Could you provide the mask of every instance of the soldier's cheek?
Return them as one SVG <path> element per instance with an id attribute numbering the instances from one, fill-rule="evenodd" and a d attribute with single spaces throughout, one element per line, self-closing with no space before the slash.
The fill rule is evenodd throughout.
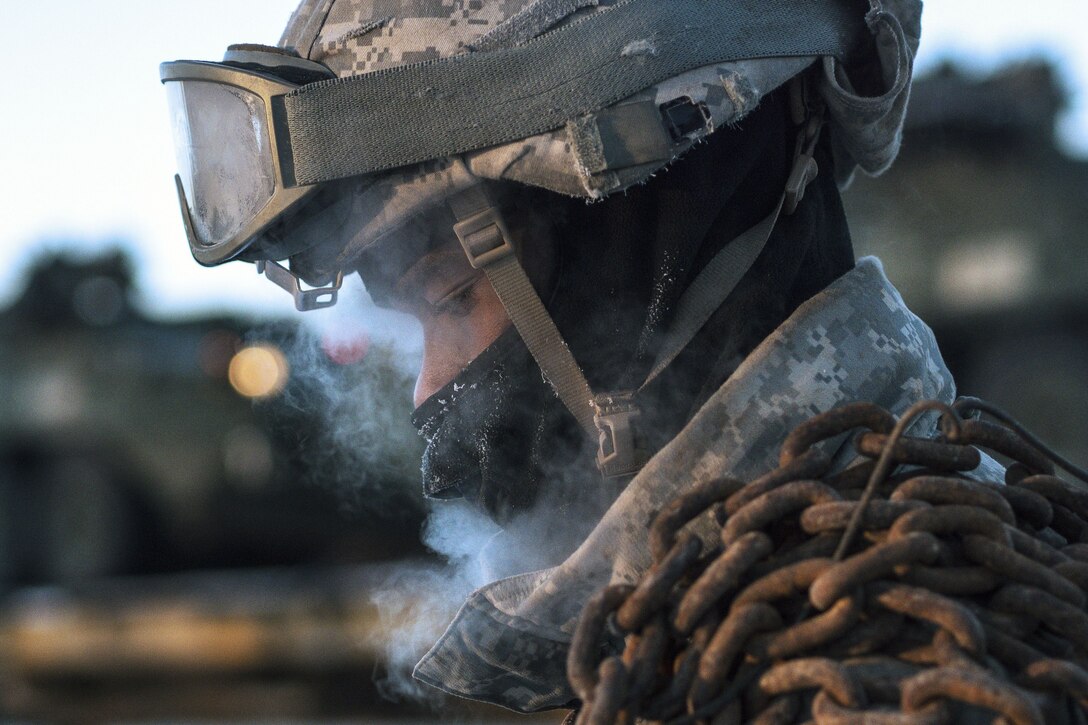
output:
<path id="1" fill-rule="evenodd" d="M 510 320 L 490 285 L 486 280 L 474 288 L 471 304 L 464 309 L 454 312 L 434 311 L 421 317 L 424 340 L 423 358 L 414 393 L 414 404 L 418 407 L 423 401 L 448 384 L 473 360 L 491 345 L 510 325 Z"/>

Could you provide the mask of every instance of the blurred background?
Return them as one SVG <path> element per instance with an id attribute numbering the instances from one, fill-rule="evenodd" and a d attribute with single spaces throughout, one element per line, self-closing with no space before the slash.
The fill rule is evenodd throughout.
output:
<path id="1" fill-rule="evenodd" d="M 8 73 L 0 127 L 0 451 L 0 722 L 470 722 L 509 719 L 501 713 L 418 696 L 405 674 L 473 583 L 439 557 L 417 481 L 419 442 L 407 421 L 420 336 L 409 319 L 376 309 L 353 280 L 334 309 L 299 316 L 287 295 L 242 264 L 202 270 L 190 257 L 176 206 L 173 151 L 157 63 L 178 58 L 217 59 L 231 42 L 275 42 L 297 0 L 56 0 L 50 3 L 3 3 L 0 14 Z M 878 254 L 910 305 L 934 328 L 963 393 L 992 399 L 1081 464 L 1088 460 L 1088 46 L 1081 37 L 1088 15 L 1084 0 L 1054 0 L 1044 11 L 1012 0 L 944 0 L 927 7 L 919 68 L 902 155 L 892 171 L 880 179 L 858 178 L 845 196 L 858 254 Z"/>

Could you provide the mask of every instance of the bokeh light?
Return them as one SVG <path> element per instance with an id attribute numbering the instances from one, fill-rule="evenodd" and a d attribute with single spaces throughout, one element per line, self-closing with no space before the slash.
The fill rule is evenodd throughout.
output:
<path id="1" fill-rule="evenodd" d="M 233 388 L 241 395 L 248 398 L 266 398 L 281 392 L 287 383 L 289 375 L 289 365 L 285 356 L 277 347 L 266 344 L 259 344 L 245 347 L 235 354 L 230 363 L 228 371 L 228 379 Z"/>

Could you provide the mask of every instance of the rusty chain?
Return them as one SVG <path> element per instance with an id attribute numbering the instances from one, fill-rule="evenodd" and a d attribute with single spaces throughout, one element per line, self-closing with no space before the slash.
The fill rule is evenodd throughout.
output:
<path id="1" fill-rule="evenodd" d="M 894 725 L 960 722 L 979 714 L 1013 724 L 1088 723 L 1088 473 L 1056 455 L 1002 411 L 976 399 L 962 399 L 954 406 L 924 400 L 898 419 L 875 404 L 854 402 L 813 418 L 795 429 L 782 444 L 778 468 L 749 483 L 725 478 L 700 483 L 670 502 L 654 519 L 648 535 L 653 564 L 639 582 L 607 586 L 587 603 L 572 640 L 568 661 L 568 678 L 582 704 L 577 723 L 792 723 Z M 820 443 L 851 434 L 860 461 L 836 473 Z M 980 464 L 980 448 L 1011 460 L 1003 482 L 967 478 Z M 940 434 L 932 440 L 905 434 L 923 413 L 940 413 Z M 717 542 L 697 535 L 709 521 L 717 525 Z M 1073 484 L 1055 475 L 1059 467 L 1081 480 Z M 622 652 L 610 652 L 608 642 L 623 638 Z M 1001 423 L 980 420 L 983 412 Z"/>

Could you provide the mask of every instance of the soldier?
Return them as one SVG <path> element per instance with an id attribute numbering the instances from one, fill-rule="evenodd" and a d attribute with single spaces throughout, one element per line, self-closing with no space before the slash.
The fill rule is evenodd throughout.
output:
<path id="1" fill-rule="evenodd" d="M 428 442 L 422 466 L 425 495 L 437 498 L 466 497 L 513 533 L 529 511 L 546 512 L 549 526 L 527 529 L 542 569 L 498 580 L 475 593 L 415 671 L 417 679 L 451 693 L 527 712 L 565 706 L 573 699 L 563 669 L 571 628 L 587 596 L 610 581 L 633 581 L 649 564 L 645 528 L 652 512 L 696 481 L 724 475 L 744 478 L 770 469 L 783 436 L 805 418 L 848 400 L 871 400 L 899 414 L 922 397 L 952 401 L 955 388 L 928 328 L 909 311 L 874 259 L 855 261 L 838 193 L 857 168 L 879 174 L 896 155 L 920 30 L 918 0 L 707 3 L 703 0 L 305 0 L 293 15 L 279 47 L 231 46 L 223 63 L 164 63 L 179 144 L 179 196 L 193 254 L 202 264 L 247 260 L 294 295 L 300 310 L 332 304 L 344 273 L 359 272 L 375 302 L 409 312 L 423 324 L 424 356 L 416 387 L 414 422 Z M 523 538 L 500 539 L 499 551 L 527 543 Z"/>

